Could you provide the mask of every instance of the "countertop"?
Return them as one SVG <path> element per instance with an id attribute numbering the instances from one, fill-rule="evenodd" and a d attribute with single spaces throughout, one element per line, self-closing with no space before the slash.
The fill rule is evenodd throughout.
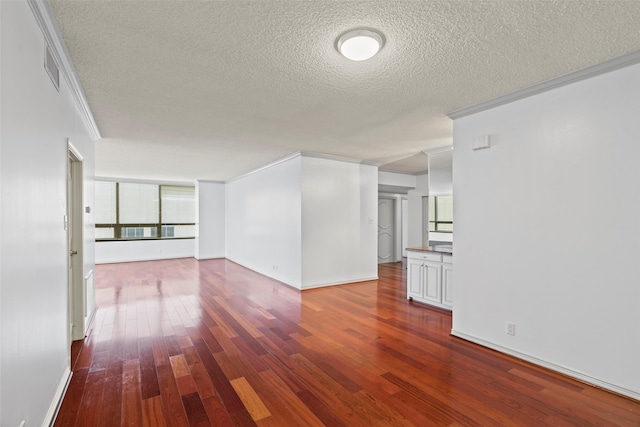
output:
<path id="1" fill-rule="evenodd" d="M 414 247 L 406 248 L 407 251 L 424 252 L 432 252 L 452 255 L 452 248 L 448 246 L 441 247 L 437 246 L 424 246 L 422 247 Z"/>

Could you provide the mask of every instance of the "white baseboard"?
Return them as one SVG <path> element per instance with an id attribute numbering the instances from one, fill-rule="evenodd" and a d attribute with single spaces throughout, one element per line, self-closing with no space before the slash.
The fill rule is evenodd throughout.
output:
<path id="1" fill-rule="evenodd" d="M 84 338 L 89 335 L 88 334 L 90 329 L 91 328 L 98 308 L 95 304 L 89 316 L 85 319 L 85 329 L 83 338 Z"/>
<path id="2" fill-rule="evenodd" d="M 210 260 L 221 259 L 225 259 L 225 256 L 221 255 L 222 256 L 203 256 L 197 257 L 199 256 L 194 256 L 195 259 L 199 261 L 204 260 Z"/>
<path id="3" fill-rule="evenodd" d="M 296 284 L 285 281 L 278 277 L 272 275 L 267 272 L 257 270 L 247 265 L 232 258 L 225 257 L 225 259 L 239 265 L 252 271 L 262 275 L 278 281 L 288 286 L 301 291 L 301 287 Z"/>
<path id="4" fill-rule="evenodd" d="M 632 390 L 592 377 L 588 375 L 554 363 L 544 360 L 495 344 L 465 333 L 451 329 L 451 335 L 480 345 L 534 364 L 579 380 L 585 383 L 611 391 L 615 393 L 635 399 L 640 401 L 640 392 Z"/>
<path id="5" fill-rule="evenodd" d="M 66 367 L 62 377 L 58 386 L 51 404 L 43 421 L 42 427 L 48 427 L 53 426 L 56 417 L 68 386 L 72 375 L 72 373 L 69 367 Z"/>
<path id="6" fill-rule="evenodd" d="M 347 281 L 335 282 L 316 284 L 302 287 L 302 290 L 314 289 L 324 287 L 336 286 L 349 284 L 354 283 L 358 283 L 368 281 L 378 280 L 378 276 L 371 276 L 373 277 L 356 279 Z"/>

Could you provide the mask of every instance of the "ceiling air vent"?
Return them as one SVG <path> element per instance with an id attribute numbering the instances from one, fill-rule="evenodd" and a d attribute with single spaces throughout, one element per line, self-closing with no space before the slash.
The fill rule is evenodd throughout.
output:
<path id="1" fill-rule="evenodd" d="M 52 81 L 57 91 L 59 91 L 59 70 L 56 63 L 50 48 L 49 45 L 46 45 L 45 54 L 44 66 Z"/>

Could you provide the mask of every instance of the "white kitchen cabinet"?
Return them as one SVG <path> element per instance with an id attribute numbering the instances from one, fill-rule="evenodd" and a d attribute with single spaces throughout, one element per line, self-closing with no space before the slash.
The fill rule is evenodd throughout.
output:
<path id="1" fill-rule="evenodd" d="M 442 294 L 441 289 L 441 274 L 442 270 L 441 263 L 429 261 L 425 261 L 423 265 L 424 283 L 424 299 L 436 304 L 441 302 L 441 298 Z"/>
<path id="2" fill-rule="evenodd" d="M 445 261 L 443 261 L 442 284 L 442 304 L 451 308 L 453 303 L 453 267 L 452 263 L 448 263 Z"/>
<path id="3" fill-rule="evenodd" d="M 452 271 L 452 255 L 426 251 L 415 251 L 407 250 L 407 262 L 408 266 L 407 277 L 407 296 L 409 300 L 413 300 L 451 310 L 452 305 Z"/>

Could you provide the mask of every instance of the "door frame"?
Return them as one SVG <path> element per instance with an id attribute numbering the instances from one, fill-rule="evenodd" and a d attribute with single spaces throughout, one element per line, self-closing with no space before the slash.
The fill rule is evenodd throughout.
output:
<path id="1" fill-rule="evenodd" d="M 83 200 L 83 157 L 68 138 L 67 143 L 68 150 L 67 163 L 67 236 L 68 284 L 68 319 L 69 323 L 68 340 L 69 347 L 72 341 L 83 339 L 85 334 L 86 300 L 84 281 L 84 223 Z M 71 255 L 72 251 L 76 251 L 76 255 Z"/>

